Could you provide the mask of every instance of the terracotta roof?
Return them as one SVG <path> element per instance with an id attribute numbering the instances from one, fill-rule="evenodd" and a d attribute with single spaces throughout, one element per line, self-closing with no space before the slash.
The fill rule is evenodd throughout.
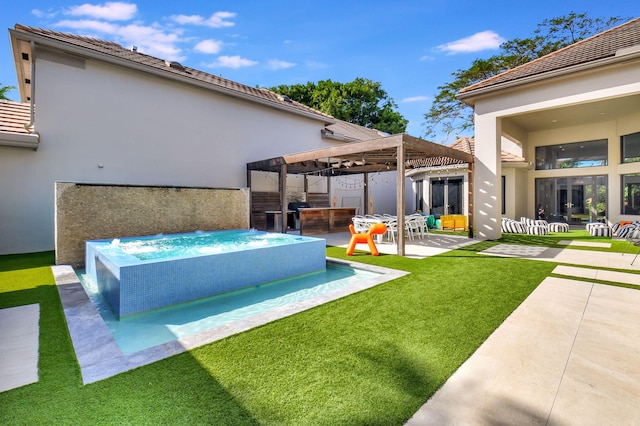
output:
<path id="1" fill-rule="evenodd" d="M 432 157 L 428 158 L 410 160 L 410 165 L 415 168 L 423 168 L 443 166 L 447 166 L 455 164 L 462 164 L 462 162 L 448 157 Z M 475 142 L 474 138 L 466 137 L 462 137 L 451 143 L 450 147 L 469 154 L 474 155 L 475 151 Z M 501 153 L 501 158 L 502 162 L 511 163 L 517 163 L 524 162 L 525 159 L 515 154 L 502 150 Z"/>
<path id="2" fill-rule="evenodd" d="M 182 65 L 177 62 L 168 61 L 138 52 L 132 49 L 127 49 L 116 43 L 88 37 L 42 29 L 16 24 L 15 32 L 29 39 L 33 36 L 59 42 L 82 49 L 89 53 L 95 53 L 116 59 L 123 65 L 128 63 L 132 66 L 142 66 L 150 71 L 160 71 L 162 75 L 171 78 L 178 78 L 182 81 L 189 81 L 200 86 L 204 86 L 216 91 L 269 105 L 292 112 L 303 113 L 307 115 L 329 123 L 335 122 L 333 117 L 265 89 L 251 87 L 231 80 Z M 13 54 L 19 55 L 20 51 Z"/>
<path id="3" fill-rule="evenodd" d="M 614 58 L 618 50 L 640 45 L 640 17 L 626 23 L 593 36 L 507 71 L 459 90 L 459 95 L 467 95 L 473 91 L 523 79 L 530 77 L 539 76 L 556 71 L 564 70 L 569 71 L 575 67 L 596 61 Z"/>
<path id="4" fill-rule="evenodd" d="M 474 155 L 475 151 L 475 142 L 474 138 L 466 137 L 457 139 L 449 147 L 457 149 L 470 154 Z M 526 160 L 524 158 L 517 155 L 508 151 L 502 150 L 501 153 L 501 158 L 502 162 L 523 162 Z"/>
<path id="5" fill-rule="evenodd" d="M 341 120 L 336 120 L 335 123 L 328 125 L 322 131 L 323 137 L 347 141 L 363 141 L 375 139 L 387 136 L 390 136 L 388 134 L 375 129 L 368 128 Z"/>
<path id="6" fill-rule="evenodd" d="M 31 134 L 23 125 L 30 123 L 30 105 L 27 103 L 22 103 L 6 100 L 0 100 L 0 132 L 16 134 Z"/>

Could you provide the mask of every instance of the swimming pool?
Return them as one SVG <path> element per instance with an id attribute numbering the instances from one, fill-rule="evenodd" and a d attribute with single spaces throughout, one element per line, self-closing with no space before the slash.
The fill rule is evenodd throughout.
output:
<path id="1" fill-rule="evenodd" d="M 350 267 L 357 270 L 371 271 L 377 273 L 368 279 L 354 280 L 348 285 L 321 293 L 316 291 L 306 299 L 279 306 L 251 316 L 235 320 L 183 337 L 177 337 L 174 332 L 180 325 L 189 323 L 186 319 L 174 318 L 165 327 L 175 329 L 164 336 L 172 335 L 173 340 L 133 352 L 125 354 L 96 306 L 92 301 L 79 278 L 82 274 L 68 265 L 53 265 L 52 269 L 63 308 L 67 325 L 81 373 L 83 384 L 92 383 L 115 375 L 198 347 L 304 311 L 326 303 L 378 285 L 405 275 L 407 272 L 342 260 L 325 258 L 329 271 L 332 264 Z M 125 320 L 135 320 L 138 315 L 147 315 L 143 313 L 134 315 Z M 168 307 L 159 310 L 176 308 Z M 138 349 L 130 348 L 126 351 Z"/>
<path id="2" fill-rule="evenodd" d="M 379 277 L 381 273 L 369 270 L 359 269 L 333 262 L 328 262 L 325 270 L 255 286 L 137 314 L 118 319 L 113 313 L 93 280 L 83 271 L 77 272 L 89 297 L 98 310 L 122 352 L 127 355 L 172 341 L 190 336 L 231 323 L 256 316 L 313 298 L 352 285 Z"/>
<path id="3" fill-rule="evenodd" d="M 256 285 L 325 269 L 325 241 L 317 238 L 252 230 L 225 230 L 215 231 L 86 241 L 85 265 L 87 273 L 96 284 L 115 315 L 119 318 L 146 311 Z"/>

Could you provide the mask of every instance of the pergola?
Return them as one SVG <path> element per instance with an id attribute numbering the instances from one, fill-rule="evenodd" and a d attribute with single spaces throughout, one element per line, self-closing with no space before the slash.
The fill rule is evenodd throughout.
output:
<path id="1" fill-rule="evenodd" d="M 469 236 L 473 231 L 473 155 L 456 149 L 403 134 L 398 134 L 366 141 L 346 143 L 336 146 L 281 156 L 255 162 L 247 163 L 247 185 L 251 188 L 251 171 L 275 172 L 279 174 L 279 182 L 280 202 L 283 209 L 286 205 L 286 174 L 320 174 L 326 176 L 333 176 L 349 174 L 363 174 L 365 183 L 364 198 L 365 209 L 368 209 L 368 173 L 382 172 L 397 170 L 396 210 L 398 221 L 398 229 L 405 229 L 405 171 L 411 169 L 464 163 L 468 163 L 469 185 L 468 199 L 469 207 Z M 405 240 L 403 232 L 398 232 L 397 243 L 397 255 L 405 256 Z M 283 233 L 287 228 L 287 215 L 283 213 L 280 217 Z"/>

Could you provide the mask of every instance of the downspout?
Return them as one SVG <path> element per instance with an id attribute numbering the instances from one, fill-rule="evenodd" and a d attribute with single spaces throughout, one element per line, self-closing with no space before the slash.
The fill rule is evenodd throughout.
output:
<path id="1" fill-rule="evenodd" d="M 36 68 L 35 47 L 35 43 L 33 40 L 30 42 L 31 48 L 31 67 L 30 90 L 30 122 L 24 125 L 25 129 L 31 133 L 37 135 L 38 141 L 39 142 L 40 136 L 37 131 L 33 130 L 35 123 L 35 78 Z M 38 145 L 35 146 L 34 150 L 37 150 Z"/>

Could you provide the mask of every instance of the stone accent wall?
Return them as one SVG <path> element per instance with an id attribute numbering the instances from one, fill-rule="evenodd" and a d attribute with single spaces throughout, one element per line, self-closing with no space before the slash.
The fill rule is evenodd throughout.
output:
<path id="1" fill-rule="evenodd" d="M 58 182 L 55 189 L 55 242 L 56 264 L 67 264 L 77 268 L 84 268 L 85 240 L 130 237 L 148 235 L 182 233 L 200 230 L 249 229 L 250 205 L 248 188 L 236 189 L 205 188 L 87 184 Z"/>

